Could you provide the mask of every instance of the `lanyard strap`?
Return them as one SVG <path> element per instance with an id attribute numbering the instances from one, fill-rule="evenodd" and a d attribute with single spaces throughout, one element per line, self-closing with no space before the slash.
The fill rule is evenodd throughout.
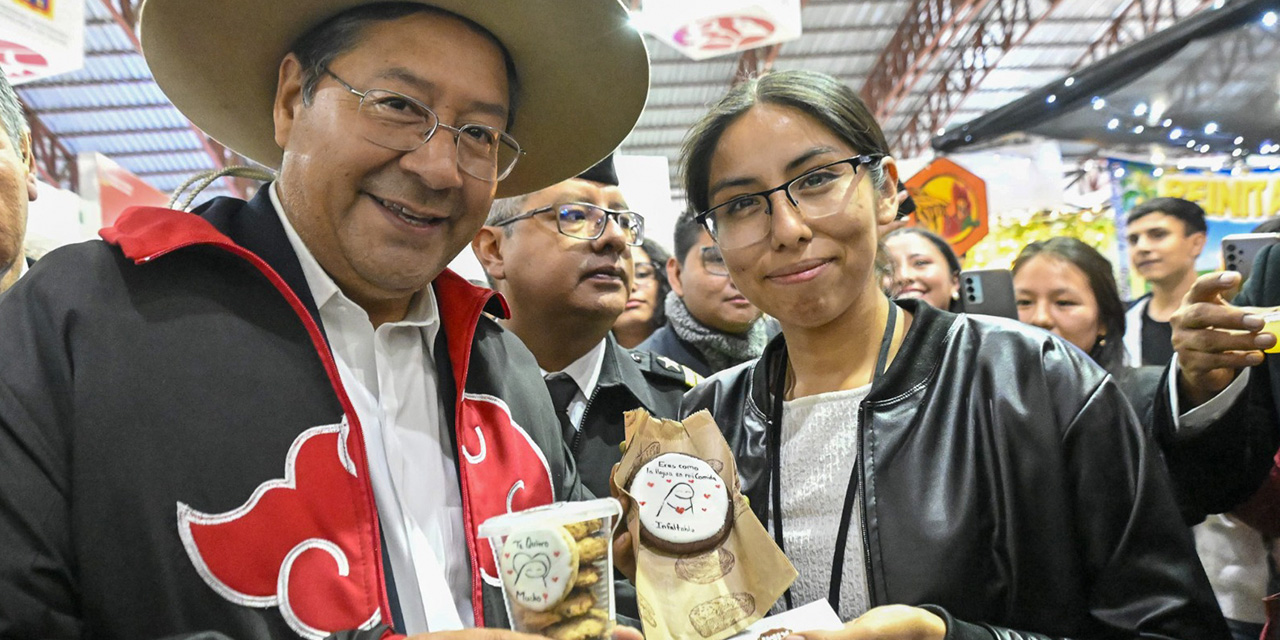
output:
<path id="1" fill-rule="evenodd" d="M 785 552 L 781 503 L 780 470 L 780 452 L 781 428 L 788 356 L 784 346 L 779 366 L 772 377 L 771 389 L 773 393 L 767 449 L 770 464 L 773 531 L 776 544 Z M 828 600 L 833 610 L 838 611 L 843 572 L 846 543 L 851 522 L 853 506 L 859 486 L 861 461 L 860 455 L 855 457 L 855 463 L 847 486 L 835 547 Z M 896 305 L 890 300 L 887 325 L 882 340 L 872 380 L 873 385 L 887 367 L 888 356 L 896 325 L 897 311 Z M 790 588 L 784 594 L 788 610 L 795 609 Z"/>

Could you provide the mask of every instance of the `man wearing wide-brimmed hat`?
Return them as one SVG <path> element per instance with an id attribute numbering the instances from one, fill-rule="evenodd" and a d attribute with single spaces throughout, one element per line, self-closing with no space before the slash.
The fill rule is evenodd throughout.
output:
<path id="1" fill-rule="evenodd" d="M 504 315 L 503 301 L 444 269 L 481 227 L 494 197 L 529 193 L 578 174 L 615 148 L 637 120 L 647 92 L 648 56 L 617 0 L 427 0 L 384 4 L 357 0 L 147 0 L 140 15 L 142 47 L 159 86 L 194 123 L 231 148 L 280 172 L 251 200 L 217 199 L 190 214 L 164 209 L 132 209 L 96 241 L 51 252 L 0 303 L 0 638 L 157 637 L 216 632 L 238 639 L 431 632 L 507 624 L 492 551 L 475 528 L 493 515 L 584 495 L 532 355 L 485 314 Z"/>

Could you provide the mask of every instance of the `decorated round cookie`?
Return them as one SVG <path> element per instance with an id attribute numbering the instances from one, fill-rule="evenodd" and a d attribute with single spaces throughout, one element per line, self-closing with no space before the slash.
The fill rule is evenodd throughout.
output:
<path id="1" fill-rule="evenodd" d="M 642 540 L 656 549 L 674 553 L 692 553 L 717 547 L 729 533 L 732 519 L 732 502 L 725 482 L 705 460 L 682 453 L 668 453 L 659 455 L 639 468 L 630 484 L 629 492 L 637 504 Z"/>
<path id="2" fill-rule="evenodd" d="M 530 610 L 540 612 L 550 610 L 561 602 L 573 586 L 577 577 L 579 560 L 577 545 L 573 537 L 564 527 L 556 526 L 526 531 L 507 537 L 502 547 L 500 558 L 500 569 L 504 586 L 510 601 Z"/>

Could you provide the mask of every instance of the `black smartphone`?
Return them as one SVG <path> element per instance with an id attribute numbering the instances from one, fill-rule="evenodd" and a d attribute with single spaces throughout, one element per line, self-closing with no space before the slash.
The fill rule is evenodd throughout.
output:
<path id="1" fill-rule="evenodd" d="M 1280 233 L 1247 233 L 1245 234 L 1234 234 L 1225 236 L 1222 241 L 1222 258 L 1224 269 L 1241 273 L 1242 281 L 1249 278 L 1254 260 L 1263 247 L 1280 242 Z"/>
<path id="2" fill-rule="evenodd" d="M 959 293 L 964 313 L 997 316 L 1017 320 L 1018 316 L 1011 273 L 1008 269 L 975 269 L 961 272 Z"/>

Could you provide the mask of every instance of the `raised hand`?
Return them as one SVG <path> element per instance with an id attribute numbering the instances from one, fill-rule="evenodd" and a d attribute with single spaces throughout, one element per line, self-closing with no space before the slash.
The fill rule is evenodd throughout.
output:
<path id="1" fill-rule="evenodd" d="M 1262 363 L 1264 355 L 1261 351 L 1276 345 L 1276 336 L 1259 332 L 1264 326 L 1263 314 L 1266 310 L 1231 305 L 1225 299 L 1240 285 L 1240 274 L 1232 272 L 1220 272 L 1203 275 L 1197 279 L 1181 305 L 1171 318 L 1173 346 L 1179 357 L 1178 383 L 1183 396 L 1189 403 L 1182 411 L 1204 403 L 1226 388 L 1241 369 Z"/>

